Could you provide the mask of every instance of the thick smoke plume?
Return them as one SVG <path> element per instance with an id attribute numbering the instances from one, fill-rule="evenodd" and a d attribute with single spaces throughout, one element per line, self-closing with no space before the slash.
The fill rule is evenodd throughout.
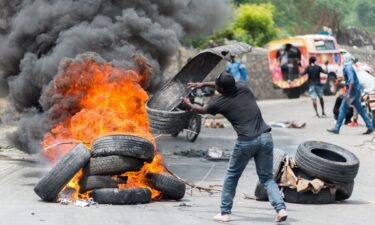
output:
<path id="1" fill-rule="evenodd" d="M 162 73 L 168 64 L 170 58 L 178 49 L 182 37 L 196 33 L 210 33 L 216 27 L 222 23 L 228 11 L 227 1 L 223 0 L 89 0 L 0 0 L 0 85 L 8 90 L 9 98 L 14 108 L 22 114 L 17 131 L 9 136 L 11 140 L 17 147 L 26 152 L 33 153 L 40 151 L 40 141 L 50 127 L 49 121 L 45 118 L 41 112 L 50 110 L 40 105 L 40 98 L 44 89 L 57 74 L 59 62 L 65 57 L 73 58 L 77 55 L 89 51 L 97 53 L 104 59 L 118 66 L 129 68 L 138 68 L 132 57 L 135 54 L 143 55 L 151 66 L 153 73 L 149 88 L 155 90 L 162 79 Z"/>

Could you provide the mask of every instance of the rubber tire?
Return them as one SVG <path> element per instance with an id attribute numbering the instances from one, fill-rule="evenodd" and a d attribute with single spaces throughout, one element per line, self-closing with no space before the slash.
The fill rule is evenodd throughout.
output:
<path id="1" fill-rule="evenodd" d="M 329 188 L 322 189 L 319 193 L 315 194 L 310 191 L 301 193 L 299 193 L 294 189 L 289 188 L 285 188 L 283 189 L 284 197 L 284 201 L 289 203 L 304 204 L 329 204 L 334 203 L 336 198 L 335 194 L 331 193 Z"/>
<path id="2" fill-rule="evenodd" d="M 59 193 L 65 186 L 76 174 L 89 160 L 91 155 L 88 149 L 82 144 L 78 144 L 69 152 L 65 156 L 59 160 L 53 168 L 38 182 L 34 188 L 34 192 L 44 201 L 51 202 L 55 200 Z"/>
<path id="3" fill-rule="evenodd" d="M 354 181 L 347 183 L 345 183 L 335 184 L 337 188 L 336 195 L 336 201 L 341 201 L 350 198 L 350 197 L 352 194 L 354 186 Z M 301 177 L 301 178 L 309 180 L 313 180 L 315 178 L 309 175 L 308 175 L 301 170 L 297 168 L 296 167 L 293 171 L 297 177 Z"/>
<path id="4" fill-rule="evenodd" d="M 118 156 L 114 155 L 112 156 L 100 157 L 92 158 L 85 168 L 84 169 L 84 176 L 99 175 L 118 175 L 131 171 L 138 171 L 143 167 L 144 161 L 139 159 L 123 156 Z"/>
<path id="5" fill-rule="evenodd" d="M 102 136 L 93 141 L 92 148 L 92 155 L 95 157 L 115 155 L 127 156 L 145 160 L 147 162 L 152 162 L 154 157 L 155 149 L 154 145 L 148 140 L 140 137 L 129 135 L 110 135 L 106 136 Z"/>
<path id="6" fill-rule="evenodd" d="M 149 189 L 145 188 L 122 189 L 112 188 L 105 188 L 103 189 L 97 189 L 93 191 L 90 195 L 94 200 L 96 202 L 100 204 L 125 205 L 130 205 L 147 203 L 151 202 L 151 192 Z"/>
<path id="7" fill-rule="evenodd" d="M 299 87 L 295 88 L 286 89 L 285 92 L 289 100 L 290 99 L 296 99 L 300 97 L 301 93 L 301 91 Z"/>
<path id="8" fill-rule="evenodd" d="M 371 112 L 372 114 L 372 122 L 374 129 L 375 127 L 375 109 Z"/>
<path id="9" fill-rule="evenodd" d="M 186 133 L 186 137 L 189 142 L 195 142 L 198 137 L 201 130 L 202 118 L 200 115 L 196 114 L 195 114 L 189 119 L 188 126 Z M 192 132 L 189 132 L 191 126 L 193 122 L 195 122 L 197 126 L 194 131 L 195 133 L 193 134 L 189 134 Z M 197 121 L 194 121 L 195 120 Z"/>
<path id="10" fill-rule="evenodd" d="M 183 198 L 185 194 L 186 189 L 186 185 L 182 181 L 175 177 L 170 175 L 165 174 L 161 174 L 152 173 L 148 174 L 147 173 L 148 182 L 149 186 L 161 192 L 161 199 L 179 200 Z"/>
<path id="11" fill-rule="evenodd" d="M 319 178 L 325 181 L 335 183 L 345 183 L 352 182 L 356 176 L 358 172 L 359 166 L 359 160 L 354 154 L 347 150 L 343 148 L 329 143 L 316 141 L 308 141 L 300 144 L 297 150 L 296 156 L 295 158 L 297 166 L 306 173 L 312 177 Z M 335 157 L 340 157 L 341 161 L 345 160 L 345 162 L 339 162 L 327 159 L 327 155 L 322 157 L 317 155 L 312 152 L 315 149 L 322 151 L 322 154 L 331 154 L 331 156 L 333 152 Z"/>
<path id="12" fill-rule="evenodd" d="M 107 188 L 117 188 L 119 184 L 126 184 L 126 178 L 124 179 L 120 177 L 116 180 L 114 179 L 110 176 L 84 176 L 79 182 L 80 189 L 80 193 L 85 193 L 92 190 L 96 189 Z"/>
<path id="13" fill-rule="evenodd" d="M 273 178 L 276 179 L 282 167 L 283 163 L 283 159 L 285 158 L 286 154 L 284 151 L 275 148 L 274 150 L 273 157 Z M 268 195 L 266 190 L 259 180 L 256 186 L 254 194 L 256 198 L 256 200 L 261 201 L 267 201 L 268 199 Z"/>
<path id="14" fill-rule="evenodd" d="M 146 111 L 150 129 L 153 134 L 174 134 L 181 131 L 182 130 L 186 127 L 189 119 L 192 114 L 192 112 L 188 111 L 166 111 L 153 109 L 148 107 L 148 103 L 146 103 Z"/>
<path id="15" fill-rule="evenodd" d="M 338 184 L 337 183 L 336 200 L 337 201 L 342 201 L 350 198 L 352 194 L 354 187 L 354 181 L 351 182 Z"/>

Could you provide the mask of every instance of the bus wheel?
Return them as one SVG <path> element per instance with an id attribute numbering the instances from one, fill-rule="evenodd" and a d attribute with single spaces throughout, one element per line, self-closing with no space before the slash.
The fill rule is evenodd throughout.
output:
<path id="1" fill-rule="evenodd" d="M 286 94 L 289 99 L 295 99 L 300 97 L 301 92 L 300 87 L 296 87 L 298 88 L 294 88 L 286 89 L 285 92 Z"/>

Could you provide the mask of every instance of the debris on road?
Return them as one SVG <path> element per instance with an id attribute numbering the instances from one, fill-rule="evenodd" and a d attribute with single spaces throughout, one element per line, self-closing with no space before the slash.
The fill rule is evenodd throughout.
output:
<path id="1" fill-rule="evenodd" d="M 205 157 L 209 160 L 229 160 L 230 158 L 230 152 L 225 150 L 220 149 L 217 147 L 210 147 L 208 150 L 207 157 Z"/>
<path id="2" fill-rule="evenodd" d="M 215 146 L 213 146 L 208 149 L 209 150 L 200 150 L 192 149 L 184 151 L 179 151 L 172 153 L 175 155 L 187 157 L 198 158 L 204 158 L 208 160 L 212 161 L 229 160 L 230 158 L 231 151 L 227 149 L 223 150 Z"/>
<path id="3" fill-rule="evenodd" d="M 222 123 L 218 121 L 215 120 L 217 119 L 208 119 L 208 118 L 204 120 L 204 122 L 203 126 L 206 128 L 225 128 L 225 125 Z"/>
<path id="4" fill-rule="evenodd" d="M 302 122 L 290 121 L 283 121 L 279 122 L 271 122 L 267 123 L 272 127 L 279 128 L 294 128 L 298 129 L 303 128 L 306 126 L 306 123 Z"/>

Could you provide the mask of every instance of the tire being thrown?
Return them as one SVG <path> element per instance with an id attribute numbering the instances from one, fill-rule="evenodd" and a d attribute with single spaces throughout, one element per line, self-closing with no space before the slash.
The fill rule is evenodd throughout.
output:
<path id="1" fill-rule="evenodd" d="M 295 158 L 297 166 L 303 171 L 312 177 L 319 178 L 325 181 L 335 183 L 345 183 L 352 182 L 356 176 L 359 168 L 359 160 L 354 154 L 347 150 L 339 146 L 324 142 L 314 141 L 307 141 L 299 145 Z"/>
<path id="2" fill-rule="evenodd" d="M 93 143 L 92 146 L 92 153 L 94 157 L 107 156 L 116 155 L 132 157 L 145 160 L 147 162 L 152 162 L 154 155 L 155 150 L 154 146 L 150 141 L 140 137 L 129 135 L 108 135 L 97 138 Z"/>
<path id="3" fill-rule="evenodd" d="M 127 205 L 142 204 L 151 202 L 151 192 L 149 189 L 145 188 L 124 189 L 110 188 L 105 188 L 103 189 L 97 189 L 93 191 L 90 195 L 94 200 L 96 202 L 100 204 L 125 205 Z"/>
<path id="4" fill-rule="evenodd" d="M 118 175 L 131 171 L 138 171 L 142 168 L 144 164 L 144 160 L 123 156 L 111 155 L 113 156 L 100 157 L 92 158 L 85 168 L 84 167 L 84 172 L 85 176 L 96 175 Z"/>
<path id="5" fill-rule="evenodd" d="M 34 192 L 44 201 L 51 202 L 55 200 L 59 193 L 65 186 L 75 175 L 89 160 L 91 155 L 88 149 L 82 144 L 78 144 L 69 152 L 65 156 L 59 160 L 53 168 L 38 182 L 34 188 Z"/>
<path id="6" fill-rule="evenodd" d="M 161 174 L 151 173 L 146 175 L 149 180 L 148 184 L 153 188 L 161 192 L 161 198 L 166 199 L 175 200 L 179 200 L 183 198 L 185 194 L 186 189 L 186 185 L 182 181 L 175 177 L 167 174 Z"/>
<path id="7" fill-rule="evenodd" d="M 150 129 L 153 134 L 174 134 L 181 131 L 182 130 L 186 127 L 189 119 L 192 113 L 189 111 L 165 111 L 161 110 L 153 109 L 148 106 L 148 103 L 146 103 L 146 111 Z"/>

